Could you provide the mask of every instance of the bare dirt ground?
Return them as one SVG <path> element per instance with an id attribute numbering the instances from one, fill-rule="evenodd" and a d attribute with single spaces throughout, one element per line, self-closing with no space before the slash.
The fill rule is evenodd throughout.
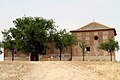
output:
<path id="1" fill-rule="evenodd" d="M 114 62 L 100 61 L 84 61 L 86 62 L 80 61 L 49 61 L 30 62 L 29 61 L 23 62 L 25 61 L 16 61 L 12 62 L 8 61 L 3 61 L 5 62 L 0 62 L 0 80 L 120 80 L 120 63 L 118 62 Z"/>

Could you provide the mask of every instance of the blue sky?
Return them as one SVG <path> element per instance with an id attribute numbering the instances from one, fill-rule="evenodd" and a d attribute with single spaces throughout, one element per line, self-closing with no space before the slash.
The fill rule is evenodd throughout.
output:
<path id="1" fill-rule="evenodd" d="M 12 21 L 16 19 L 16 18 L 23 17 L 25 13 L 28 16 L 38 16 L 43 17 L 48 19 L 52 19 L 51 18 L 55 20 L 57 26 L 58 24 L 59 28 L 60 29 L 66 28 L 68 30 L 76 29 L 93 21 L 93 19 L 95 19 L 97 23 L 98 22 L 102 23 L 106 25 L 110 25 L 112 27 L 116 28 L 117 33 L 116 40 L 120 42 L 120 36 L 119 38 L 120 32 L 120 9 L 119 11 L 120 5 L 120 0 L 0 0 L 0 31 L 4 29 L 9 29 L 10 27 L 14 27 Z M 0 34 L 0 39 L 2 39 L 2 34 Z"/>

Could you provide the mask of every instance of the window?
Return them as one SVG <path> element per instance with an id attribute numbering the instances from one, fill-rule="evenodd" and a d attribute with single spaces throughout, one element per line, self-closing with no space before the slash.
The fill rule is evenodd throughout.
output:
<path id="1" fill-rule="evenodd" d="M 82 40 L 82 37 L 78 37 L 78 40 Z"/>
<path id="2" fill-rule="evenodd" d="M 104 40 L 103 41 L 103 42 L 107 42 L 109 40 L 106 39 Z"/>
<path id="3" fill-rule="evenodd" d="M 78 38 L 80 36 L 82 36 L 82 33 L 77 33 Z"/>
<path id="4" fill-rule="evenodd" d="M 90 51 L 90 47 L 86 47 L 86 51 Z"/>
<path id="5" fill-rule="evenodd" d="M 98 32 L 94 32 L 94 35 L 98 35 Z"/>
<path id="6" fill-rule="evenodd" d="M 103 34 L 103 35 L 107 35 L 108 33 L 108 31 L 104 31 Z"/>
<path id="7" fill-rule="evenodd" d="M 90 40 L 89 36 L 86 36 L 86 40 Z"/>
<path id="8" fill-rule="evenodd" d="M 98 36 L 94 36 L 94 39 L 97 40 L 98 40 Z"/>
<path id="9" fill-rule="evenodd" d="M 104 31 L 103 34 L 103 42 L 106 42 L 108 38 L 108 31 Z"/>
<path id="10" fill-rule="evenodd" d="M 108 39 L 108 35 L 103 35 L 103 40 Z"/>
<path id="11" fill-rule="evenodd" d="M 83 35 L 81 34 L 83 33 L 78 33 L 79 36 Z"/>
<path id="12" fill-rule="evenodd" d="M 87 31 L 86 36 L 89 36 L 89 33 Z"/>
<path id="13" fill-rule="evenodd" d="M 87 46 L 90 46 L 89 40 L 87 40 L 86 43 Z"/>

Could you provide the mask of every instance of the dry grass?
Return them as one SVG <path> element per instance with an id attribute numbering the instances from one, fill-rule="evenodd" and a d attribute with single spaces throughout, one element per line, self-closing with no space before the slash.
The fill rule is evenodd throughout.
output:
<path id="1" fill-rule="evenodd" d="M 80 66 L 84 71 L 84 69 L 88 69 L 89 70 L 93 72 L 91 73 L 97 73 L 99 77 L 102 77 L 106 80 L 120 80 L 120 62 L 116 62 L 102 61 L 84 61 L 86 62 L 79 61 L 75 61 L 73 62 L 67 62 L 66 64 L 72 65 L 73 67 L 73 65 L 79 68 Z"/>
<path id="2" fill-rule="evenodd" d="M 20 77 L 28 73 L 31 69 L 32 67 L 33 69 L 33 64 L 29 62 L 22 62 L 18 61 L 20 62 L 13 61 L 15 62 L 5 61 L 4 62 L 0 62 L 0 80 L 20 80 Z"/>
<path id="3" fill-rule="evenodd" d="M 15 61 L 16 62 L 4 61 L 4 62 L 0 62 L 0 80 L 24 80 L 24 78 L 23 77 L 27 77 L 30 76 L 31 74 L 35 74 L 34 76 L 39 77 L 42 76 L 42 73 L 46 72 L 45 75 L 49 74 L 50 75 L 49 73 L 51 72 L 48 71 L 51 69 L 52 72 L 51 74 L 54 73 L 55 75 L 54 77 L 56 77 L 56 80 L 58 76 L 64 76 L 65 74 L 68 74 L 68 75 L 65 75 L 70 77 L 66 77 L 68 78 L 71 77 L 69 80 L 74 80 L 75 79 L 77 80 L 78 79 L 78 80 L 85 80 L 85 79 L 87 80 L 89 78 L 89 80 L 92 80 L 93 77 L 95 77 L 96 78 L 97 77 L 97 79 L 94 80 L 99 80 L 102 79 L 102 80 L 120 80 L 120 62 L 107 62 L 107 61 L 85 61 L 84 63 L 83 61 L 61 61 L 61 62 L 60 61 L 43 61 L 41 62 L 40 60 L 39 62 L 30 62 L 29 61 L 27 62 L 27 61 L 25 62 L 24 61 Z M 84 76 L 83 79 L 79 79 L 79 77 L 82 77 L 83 75 L 81 73 L 85 74 L 86 77 L 88 77 L 87 79 L 86 78 L 84 79 Z M 50 76 L 45 76 L 46 78 L 42 79 L 42 80 L 48 80 L 48 79 L 50 80 L 52 80 L 53 78 L 52 79 L 49 79 Z M 57 70 L 59 73 L 61 70 L 63 73 L 62 73 L 57 76 Z M 76 73 L 80 75 L 73 75 L 73 73 L 70 72 L 74 72 L 74 74 Z M 67 79 L 66 78 L 64 79 L 63 78 L 59 80 L 68 80 L 68 79 Z M 39 78 L 35 80 L 41 80 Z M 56 71 L 56 72 L 53 72 L 53 71 Z M 41 73 L 40 75 L 38 74 Z M 93 75 L 91 76 L 92 73 Z M 41 70 L 42 72 L 40 72 Z M 37 74 L 36 72 L 38 72 Z M 67 73 L 68 71 L 69 73 Z M 26 78 L 25 80 L 27 80 Z M 61 74 L 64 74 L 64 75 Z M 37 70 L 35 71 L 35 70 Z M 46 74 L 46 73 L 48 73 Z M 64 73 L 66 73 L 64 74 Z M 69 75 L 69 74 L 71 74 Z M 74 76 L 74 78 L 73 77 Z M 49 77 L 47 78 L 47 77 Z M 58 71 L 59 70 L 59 71 Z M 67 70 L 67 71 L 66 70 Z M 80 74 L 79 73 L 80 73 Z M 43 74 L 44 75 L 44 74 Z M 36 75 L 37 75 L 37 76 Z M 34 80 L 34 79 L 33 80 Z"/>

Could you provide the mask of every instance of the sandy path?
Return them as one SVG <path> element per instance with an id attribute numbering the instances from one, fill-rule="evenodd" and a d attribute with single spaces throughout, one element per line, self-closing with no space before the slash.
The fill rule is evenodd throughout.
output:
<path id="1" fill-rule="evenodd" d="M 93 73 L 91 70 L 85 69 L 81 66 L 78 67 L 70 65 L 64 62 L 58 62 L 60 61 L 56 62 L 56 61 L 51 62 L 48 61 L 44 62 L 35 62 L 37 63 L 33 69 L 28 74 L 23 76 L 22 79 L 25 80 L 105 80 L 103 79 L 99 76 L 98 75 L 97 73 Z"/>

